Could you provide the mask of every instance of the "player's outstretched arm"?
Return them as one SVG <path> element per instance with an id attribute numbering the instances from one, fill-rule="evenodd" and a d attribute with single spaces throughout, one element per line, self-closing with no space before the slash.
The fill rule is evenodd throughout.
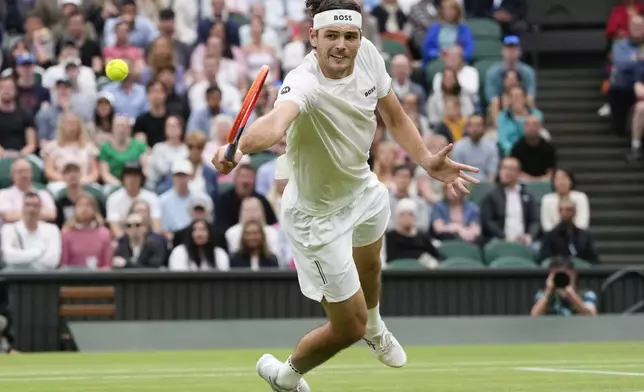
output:
<path id="1" fill-rule="evenodd" d="M 480 182 L 464 172 L 478 172 L 477 168 L 455 162 L 447 157 L 452 148 L 452 143 L 435 154 L 431 153 L 425 145 L 418 129 L 404 111 L 395 93 L 391 91 L 378 101 L 377 108 L 388 130 L 394 139 L 414 161 L 424 168 L 432 177 L 445 183 L 453 193 L 456 187 L 463 192 L 469 193 L 462 181 L 476 183 Z"/>
<path id="2" fill-rule="evenodd" d="M 227 146 L 221 146 L 212 161 L 218 172 L 226 174 L 233 170 L 243 155 L 259 152 L 265 150 L 278 143 L 284 135 L 291 124 L 295 120 L 299 114 L 300 110 L 296 103 L 289 101 L 277 102 L 273 109 L 267 114 L 255 120 L 244 132 L 240 138 L 238 149 L 233 162 L 229 162 L 225 157 L 226 150 Z"/>

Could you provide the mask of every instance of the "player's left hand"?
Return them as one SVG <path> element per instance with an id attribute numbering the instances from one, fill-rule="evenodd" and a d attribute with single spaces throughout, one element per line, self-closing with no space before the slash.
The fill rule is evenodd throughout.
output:
<path id="1" fill-rule="evenodd" d="M 477 173 L 480 169 L 470 166 L 455 162 L 448 157 L 453 147 L 451 143 L 442 149 L 431 157 L 425 166 L 425 168 L 432 177 L 446 184 L 449 190 L 455 195 L 457 195 L 456 188 L 465 194 L 470 192 L 464 184 L 465 181 L 478 184 L 480 181 L 465 172 Z"/>

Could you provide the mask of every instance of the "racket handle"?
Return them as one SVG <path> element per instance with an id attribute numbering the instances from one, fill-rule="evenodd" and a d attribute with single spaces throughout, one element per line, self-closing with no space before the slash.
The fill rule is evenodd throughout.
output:
<path id="1" fill-rule="evenodd" d="M 237 144 L 235 143 L 231 144 L 229 144 L 226 149 L 225 155 L 225 159 L 230 162 L 234 162 L 235 155 L 237 150 Z"/>

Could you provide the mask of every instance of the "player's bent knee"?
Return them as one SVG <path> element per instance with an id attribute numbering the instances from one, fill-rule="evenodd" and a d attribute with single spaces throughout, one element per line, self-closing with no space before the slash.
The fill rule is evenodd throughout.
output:
<path id="1" fill-rule="evenodd" d="M 353 296 L 347 300 L 340 303 L 328 303 L 324 305 L 326 309 L 334 336 L 338 344 L 343 347 L 348 347 L 363 338 L 366 331 L 367 317 L 368 319 L 367 308 L 362 291 L 360 290 Z"/>

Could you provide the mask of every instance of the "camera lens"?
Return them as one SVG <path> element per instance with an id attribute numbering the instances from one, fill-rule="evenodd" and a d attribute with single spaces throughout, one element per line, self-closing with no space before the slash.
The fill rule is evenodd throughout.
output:
<path id="1" fill-rule="evenodd" d="M 554 280 L 555 287 L 559 288 L 563 288 L 567 287 L 570 283 L 570 277 L 568 273 L 564 272 L 557 272 L 554 276 L 553 280 Z"/>

